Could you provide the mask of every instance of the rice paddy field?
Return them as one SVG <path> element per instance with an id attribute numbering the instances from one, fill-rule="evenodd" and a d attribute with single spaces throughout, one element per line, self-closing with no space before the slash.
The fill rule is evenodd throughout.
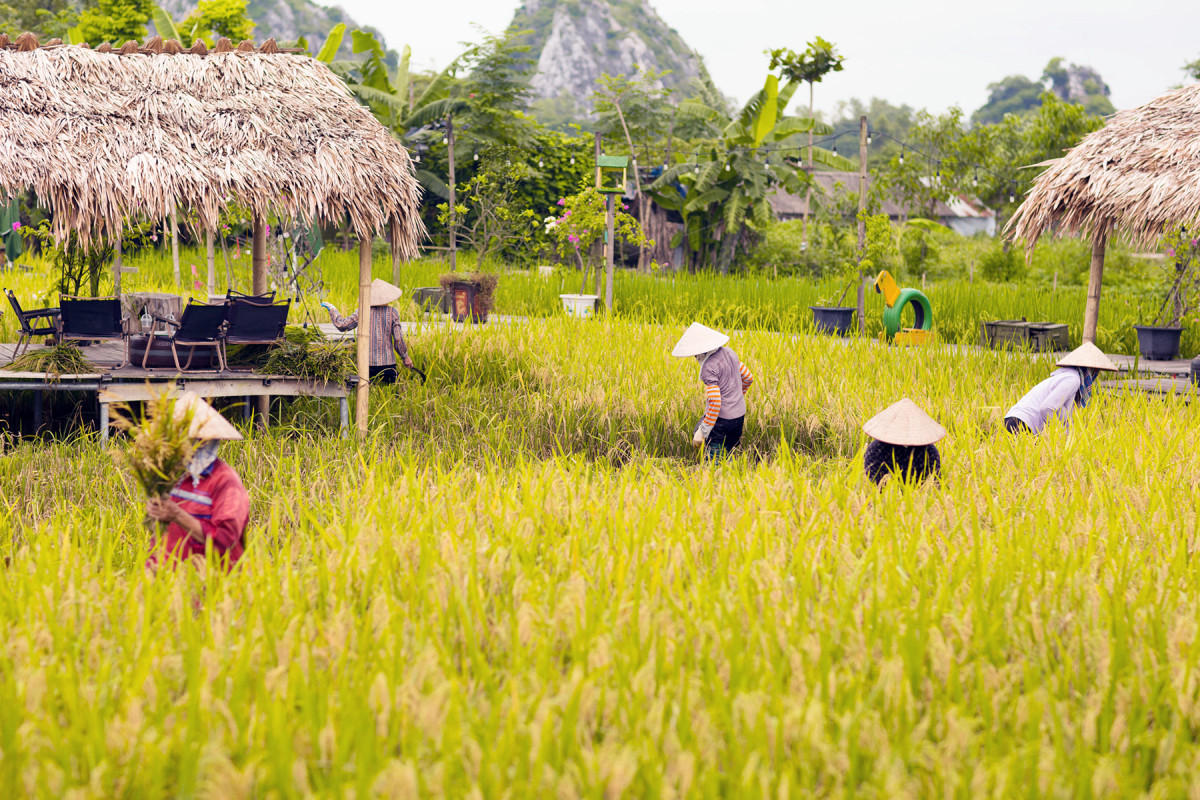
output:
<path id="1" fill-rule="evenodd" d="M 699 463 L 689 438 L 701 410 L 695 363 L 668 355 L 684 324 L 669 318 L 572 321 L 546 313 L 525 323 L 423 329 L 409 344 L 430 378 L 372 390 L 372 435 L 360 441 L 337 438 L 335 405 L 307 399 L 283 409 L 279 425 L 221 449 L 249 488 L 252 504 L 247 554 L 233 572 L 189 568 L 146 575 L 147 541 L 137 489 L 93 436 L 4 443 L 0 472 L 0 797 L 637 797 L 1188 797 L 1200 783 L 1200 571 L 1196 566 L 1199 403 L 1101 390 L 1068 430 L 1015 439 L 1001 430 L 1002 412 L 1052 368 L 1046 357 L 954 347 L 907 349 L 748 328 L 730 342 L 756 375 L 742 453 L 718 467 Z M 940 483 L 875 487 L 862 476 L 863 421 L 906 395 L 946 426 Z"/>

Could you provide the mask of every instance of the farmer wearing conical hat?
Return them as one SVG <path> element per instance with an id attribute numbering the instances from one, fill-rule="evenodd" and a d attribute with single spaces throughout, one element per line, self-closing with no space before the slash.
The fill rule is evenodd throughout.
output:
<path id="1" fill-rule="evenodd" d="M 881 485 L 894 474 L 906 480 L 917 482 L 930 476 L 937 477 L 940 472 L 940 456 L 934 443 L 946 435 L 946 430 L 909 399 L 904 398 L 881 412 L 864 424 L 863 430 L 875 440 L 868 444 L 864 453 L 864 466 L 867 477 Z"/>
<path id="2" fill-rule="evenodd" d="M 403 336 L 399 313 L 392 304 L 402 296 L 402 290 L 381 279 L 375 279 L 370 286 L 371 315 L 370 320 L 369 375 L 372 379 L 378 376 L 383 383 L 393 384 L 398 376 L 395 358 L 397 354 L 406 367 L 413 368 L 413 363 L 407 351 L 407 346 Z M 328 310 L 333 324 L 340 332 L 356 329 L 359 319 L 358 310 L 348 316 L 342 316 L 331 303 L 321 302 L 322 307 Z"/>
<path id="3" fill-rule="evenodd" d="M 165 535 L 154 543 L 147 566 L 154 569 L 170 560 L 186 561 L 197 555 L 202 559 L 210 549 L 232 567 L 242 555 L 245 545 L 244 534 L 249 514 L 249 497 L 237 473 L 216 455 L 220 441 L 241 440 L 243 436 L 220 413 L 193 392 L 183 392 L 176 401 L 173 409 L 177 419 L 191 412 L 189 437 L 198 443 L 187 467 L 187 473 L 172 490 L 168 499 L 151 498 L 147 501 L 146 512 L 151 518 L 167 524 Z"/>
<path id="4" fill-rule="evenodd" d="M 741 439 L 746 408 L 744 395 L 753 382 L 753 376 L 732 350 L 724 346 L 729 340 L 728 336 L 698 323 L 693 323 L 682 336 L 671 354 L 676 357 L 694 357 L 700 364 L 699 377 L 705 389 L 705 412 L 692 437 L 692 444 L 698 447 L 707 443 L 707 456 L 717 458 L 731 451 Z"/>
<path id="5" fill-rule="evenodd" d="M 1116 365 L 1092 343 L 1085 343 L 1056 363 L 1057 369 L 1020 399 L 1007 413 L 1004 423 L 1007 430 L 1012 433 L 1029 432 L 1040 434 L 1051 417 L 1056 417 L 1069 426 L 1072 412 L 1075 406 L 1085 407 L 1090 399 L 1095 381 L 1100 371 L 1117 371 Z"/>

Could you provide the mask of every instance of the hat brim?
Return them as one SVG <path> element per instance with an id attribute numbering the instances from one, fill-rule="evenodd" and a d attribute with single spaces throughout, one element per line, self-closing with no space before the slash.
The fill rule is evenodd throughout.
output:
<path id="1" fill-rule="evenodd" d="M 377 278 L 371 285 L 370 296 L 370 304 L 373 306 L 379 306 L 391 304 L 403 296 L 403 291 L 397 287 L 387 282 Z"/>
<path id="2" fill-rule="evenodd" d="M 693 323 L 685 332 L 672 350 L 672 355 L 679 358 L 694 356 L 713 351 L 727 344 L 730 340 L 729 336 L 707 327 L 699 323 Z"/>
<path id="3" fill-rule="evenodd" d="M 174 412 L 177 418 L 191 410 L 192 419 L 189 429 L 189 438 L 206 441 L 236 441 L 244 438 L 240 431 L 227 420 L 214 408 L 193 392 L 187 391 L 180 394 L 176 399 Z"/>
<path id="4" fill-rule="evenodd" d="M 1055 366 L 1062 367 L 1089 368 L 1102 371 L 1115 372 L 1119 370 L 1118 366 L 1113 362 L 1097 347 L 1091 343 L 1085 343 L 1058 361 Z"/>
<path id="5" fill-rule="evenodd" d="M 932 445 L 946 436 L 947 431 L 908 398 L 904 398 L 876 415 L 863 425 L 863 430 L 866 434 L 879 441 L 898 446 L 923 446 Z"/>

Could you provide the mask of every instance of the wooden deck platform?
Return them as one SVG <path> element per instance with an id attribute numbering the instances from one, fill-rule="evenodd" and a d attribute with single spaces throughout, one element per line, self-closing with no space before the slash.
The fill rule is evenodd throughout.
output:
<path id="1" fill-rule="evenodd" d="M 1149 379 L 1128 379 L 1101 381 L 1100 386 L 1112 391 L 1137 391 L 1154 394 L 1182 396 L 1188 402 L 1195 395 L 1197 388 L 1190 380 L 1190 376 L 1173 376 L 1167 375 Z"/>

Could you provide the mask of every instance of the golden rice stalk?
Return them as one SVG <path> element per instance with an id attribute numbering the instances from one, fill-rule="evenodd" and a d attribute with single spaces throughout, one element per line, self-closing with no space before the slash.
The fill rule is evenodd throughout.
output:
<path id="1" fill-rule="evenodd" d="M 118 428 L 130 434 L 125 448 L 113 454 L 116 460 L 130 471 L 147 498 L 164 498 L 183 476 L 194 451 L 194 443 L 189 434 L 193 415 L 191 411 L 177 417 L 175 413 L 176 399 L 169 394 L 169 390 L 164 390 L 147 401 L 145 414 L 138 420 L 128 404 L 117 404 L 119 412 L 114 423 Z"/>

